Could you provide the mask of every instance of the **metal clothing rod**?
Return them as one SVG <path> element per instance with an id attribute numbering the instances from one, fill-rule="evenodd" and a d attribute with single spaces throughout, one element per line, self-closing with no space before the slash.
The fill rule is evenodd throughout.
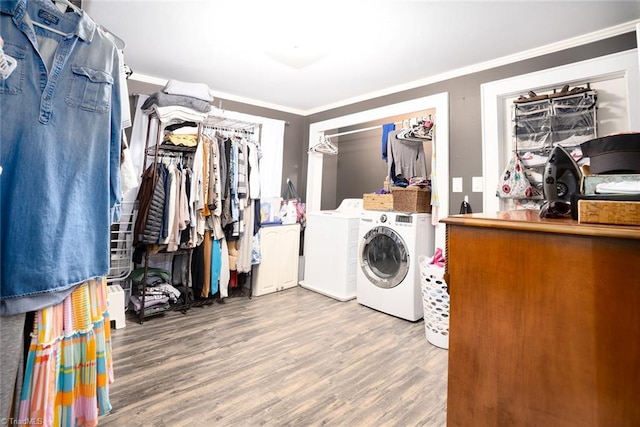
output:
<path id="1" fill-rule="evenodd" d="M 253 128 L 261 126 L 261 124 L 249 122 L 217 116 L 208 116 L 203 123 L 206 127 L 222 127 L 232 129 L 232 130 L 239 129 L 243 130 L 249 128 Z"/>
<path id="2" fill-rule="evenodd" d="M 336 133 L 334 134 L 326 135 L 324 136 L 328 138 L 340 136 L 367 131 L 382 128 L 383 125 L 376 125 L 378 126 L 374 126 L 348 131 Z M 408 120 L 403 120 L 405 121 L 401 121 L 393 122 L 393 124 L 397 125 L 402 123 Z"/>
<path id="3" fill-rule="evenodd" d="M 383 124 L 374 126 L 342 132 L 337 133 L 328 135 L 323 135 L 328 138 L 362 132 L 381 128 L 385 125 Z M 394 125 L 403 125 L 403 127 L 406 122 L 410 125 L 412 121 L 417 120 L 426 120 L 423 118 L 428 116 L 421 116 L 408 119 L 404 119 L 399 121 L 393 122 Z M 431 120 L 432 114 L 428 114 L 429 120 Z M 387 124 L 389 123 L 384 123 Z"/>
<path id="4" fill-rule="evenodd" d="M 256 126 L 258 130 L 257 141 L 260 145 L 262 141 L 262 123 L 256 123 L 216 116 L 209 116 L 203 121 L 203 126 L 206 128 L 231 131 L 238 130 L 254 135 Z M 231 126 L 228 125 L 230 122 Z M 241 126 L 234 126 L 239 125 Z"/>
<path id="5" fill-rule="evenodd" d="M 253 135 L 255 133 L 254 132 L 253 128 L 236 128 L 224 126 L 214 125 L 204 125 L 205 130 L 206 129 L 213 130 L 224 132 L 241 132 L 241 133 Z"/>
<path id="6" fill-rule="evenodd" d="M 241 133 L 247 135 L 254 135 L 255 132 L 253 128 L 238 128 L 222 126 L 214 125 L 216 126 L 210 126 L 206 125 L 205 124 L 204 129 L 209 130 L 213 130 L 225 133 Z"/>
<path id="7" fill-rule="evenodd" d="M 362 132 L 381 128 L 382 126 L 383 125 L 379 125 L 375 126 L 364 128 L 348 131 L 338 133 L 334 134 L 326 135 L 324 136 L 328 138 L 332 137 L 336 137 L 350 134 Z"/>

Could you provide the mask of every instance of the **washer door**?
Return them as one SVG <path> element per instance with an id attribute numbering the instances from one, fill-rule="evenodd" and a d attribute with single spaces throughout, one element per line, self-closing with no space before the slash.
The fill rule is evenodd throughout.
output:
<path id="1" fill-rule="evenodd" d="M 373 228 L 366 233 L 362 240 L 359 255 L 360 268 L 371 283 L 381 288 L 392 288 L 400 284 L 406 276 L 409 268 L 409 260 L 408 249 L 403 239 L 397 232 L 390 228 L 383 226 L 379 226 Z"/>

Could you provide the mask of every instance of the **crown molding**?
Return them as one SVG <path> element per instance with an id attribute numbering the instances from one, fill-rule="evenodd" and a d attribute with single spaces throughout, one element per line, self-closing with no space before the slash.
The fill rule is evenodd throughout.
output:
<path id="1" fill-rule="evenodd" d="M 213 90 L 212 91 L 214 97 L 255 106 L 289 113 L 305 117 L 311 115 L 380 97 L 433 84 L 455 78 L 529 59 L 595 42 L 627 33 L 636 31 L 636 27 L 640 26 L 640 19 L 621 24 L 590 33 L 556 42 L 539 47 L 494 59 L 425 78 L 390 87 L 315 108 L 304 110 L 268 103 L 258 100 Z M 163 86 L 167 83 L 167 79 L 135 73 L 128 79 Z"/>

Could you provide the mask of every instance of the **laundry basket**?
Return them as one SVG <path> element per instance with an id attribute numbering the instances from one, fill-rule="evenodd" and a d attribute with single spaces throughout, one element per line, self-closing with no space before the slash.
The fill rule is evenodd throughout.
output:
<path id="1" fill-rule="evenodd" d="M 446 283 L 443 277 L 445 268 L 427 264 L 424 260 L 420 262 L 420 277 L 422 293 L 424 316 L 425 331 L 427 340 L 432 344 L 443 349 L 448 349 L 449 339 L 449 310 L 450 300 Z"/>

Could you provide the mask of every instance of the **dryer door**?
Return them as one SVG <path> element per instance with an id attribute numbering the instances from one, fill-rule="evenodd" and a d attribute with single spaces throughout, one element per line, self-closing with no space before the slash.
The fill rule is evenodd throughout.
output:
<path id="1" fill-rule="evenodd" d="M 401 236 L 391 228 L 383 226 L 379 226 L 373 228 L 366 233 L 361 242 L 359 257 L 360 268 L 371 283 L 381 288 L 392 288 L 400 284 L 406 276 L 409 268 L 409 261 L 408 248 Z"/>

